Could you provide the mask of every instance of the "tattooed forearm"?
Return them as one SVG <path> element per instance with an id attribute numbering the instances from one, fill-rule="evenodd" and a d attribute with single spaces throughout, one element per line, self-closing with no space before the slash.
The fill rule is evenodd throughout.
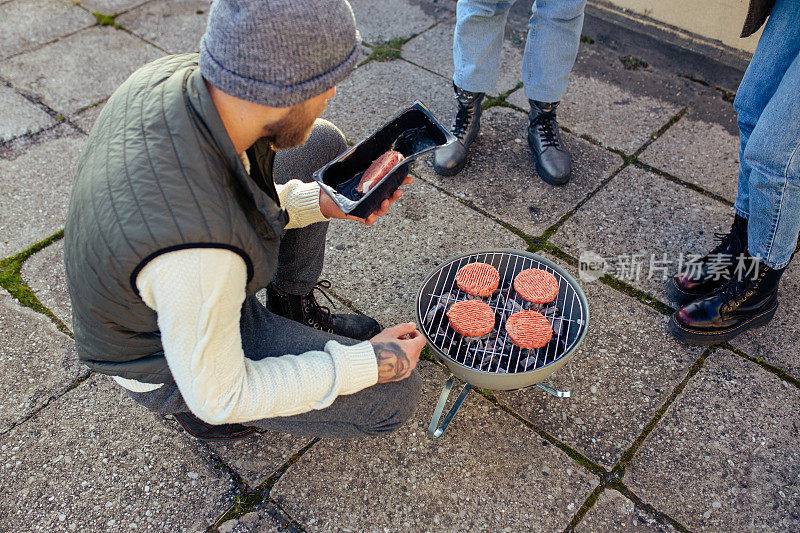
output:
<path id="1" fill-rule="evenodd" d="M 396 342 L 374 343 L 373 347 L 377 358 L 379 375 L 378 380 L 379 383 L 394 381 L 399 381 L 409 376 L 413 368 L 409 359 L 404 350 Z"/>

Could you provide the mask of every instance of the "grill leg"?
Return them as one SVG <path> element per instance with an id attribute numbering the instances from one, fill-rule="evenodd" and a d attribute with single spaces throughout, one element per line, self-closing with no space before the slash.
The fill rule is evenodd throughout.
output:
<path id="1" fill-rule="evenodd" d="M 468 382 L 467 382 L 439 426 L 439 422 L 456 377 L 452 376 L 446 382 L 442 391 L 435 409 L 428 429 L 428 433 L 431 438 L 436 439 L 442 435 L 459 409 L 472 387 Z"/>
<path id="2" fill-rule="evenodd" d="M 572 396 L 574 392 L 575 388 L 575 381 L 573 372 L 572 368 L 572 364 L 571 359 L 568 363 L 570 374 L 572 384 L 570 390 L 566 391 L 560 391 L 553 388 L 545 384 L 541 383 L 537 383 L 536 385 L 543 390 L 552 395 L 559 398 L 568 398 Z"/>

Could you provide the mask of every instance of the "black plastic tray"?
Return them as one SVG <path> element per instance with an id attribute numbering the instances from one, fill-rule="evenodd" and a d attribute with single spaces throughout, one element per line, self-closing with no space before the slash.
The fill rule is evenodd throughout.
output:
<path id="1" fill-rule="evenodd" d="M 402 183 L 408 173 L 409 165 L 420 156 L 456 141 L 455 137 L 447 131 L 422 102 L 418 101 L 395 117 L 374 133 L 314 173 L 313 177 L 341 209 L 344 213 L 364 219 L 378 209 L 383 200 L 388 199 Z M 385 176 L 363 198 L 355 189 L 363 173 L 373 161 L 390 149 L 394 149 L 402 153 L 405 159 Z"/>

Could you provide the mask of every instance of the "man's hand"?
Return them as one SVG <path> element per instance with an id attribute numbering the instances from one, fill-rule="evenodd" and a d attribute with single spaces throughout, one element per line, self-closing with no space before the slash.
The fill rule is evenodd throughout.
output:
<path id="1" fill-rule="evenodd" d="M 398 200 L 402 194 L 402 190 L 397 189 L 390 198 L 382 202 L 379 209 L 364 219 L 344 214 L 343 212 L 330 197 L 324 191 L 320 190 L 319 204 L 321 213 L 325 216 L 331 218 L 355 220 L 370 225 L 374 224 L 378 217 L 386 214 L 391 204 Z M 412 176 L 407 176 L 404 180 L 401 185 L 406 185 L 413 182 Z"/>
<path id="2" fill-rule="evenodd" d="M 426 345 L 425 337 L 418 331 L 414 323 L 405 323 L 386 329 L 371 339 L 378 363 L 378 383 L 400 381 L 408 377 L 417 364 L 421 351 Z"/>

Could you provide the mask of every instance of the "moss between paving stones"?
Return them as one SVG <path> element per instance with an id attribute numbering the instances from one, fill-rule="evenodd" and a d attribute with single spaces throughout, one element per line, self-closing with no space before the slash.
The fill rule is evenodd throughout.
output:
<path id="1" fill-rule="evenodd" d="M 118 29 L 122 27 L 120 24 L 115 21 L 117 15 L 106 15 L 96 11 L 91 13 L 95 18 L 97 20 L 97 24 L 101 26 L 111 26 Z"/>
<path id="2" fill-rule="evenodd" d="M 361 66 L 372 61 L 385 62 L 397 59 L 401 59 L 401 54 L 402 46 L 416 35 L 406 38 L 397 38 L 372 44 L 364 44 L 372 49 L 372 53 L 363 61 L 358 65 Z"/>
<path id="3" fill-rule="evenodd" d="M 269 477 L 252 490 L 247 491 L 237 496 L 234 502 L 228 510 L 219 517 L 211 527 L 216 529 L 220 525 L 228 520 L 240 517 L 252 511 L 257 504 L 271 501 L 269 497 L 272 488 L 286 471 L 294 464 L 313 446 L 321 440 L 319 438 L 315 438 L 290 458 L 277 470 Z"/>
<path id="4" fill-rule="evenodd" d="M 632 156 L 631 159 L 632 163 L 637 167 L 660 176 L 668 180 L 697 192 L 732 207 L 735 204 L 726 198 L 704 188 L 696 184 L 688 182 L 667 172 L 640 161 L 637 156 Z"/>
<path id="5" fill-rule="evenodd" d="M 786 371 L 780 368 L 775 366 L 760 358 L 752 356 L 735 347 L 731 346 L 729 343 L 724 343 L 722 347 L 760 366 L 764 369 L 774 374 L 782 380 L 792 384 L 800 389 L 800 381 Z"/>
<path id="6" fill-rule="evenodd" d="M 72 337 L 71 331 L 61 320 L 54 315 L 52 311 L 43 305 L 32 290 L 24 281 L 21 276 L 21 269 L 23 262 L 35 253 L 63 237 L 64 229 L 31 246 L 25 250 L 13 256 L 0 260 L 0 286 L 6 290 L 23 305 L 47 316 L 53 321 L 59 330 Z"/>
<path id="7" fill-rule="evenodd" d="M 689 371 L 686 376 L 675 388 L 670 396 L 658 410 L 652 419 L 643 429 L 639 436 L 634 442 L 632 446 L 625 452 L 617 465 L 611 472 L 615 474 L 621 479 L 634 456 L 646 438 L 650 434 L 680 393 L 684 390 L 689 381 L 701 370 L 705 362 L 706 358 L 713 354 L 716 348 L 712 346 L 702 353 Z"/>

